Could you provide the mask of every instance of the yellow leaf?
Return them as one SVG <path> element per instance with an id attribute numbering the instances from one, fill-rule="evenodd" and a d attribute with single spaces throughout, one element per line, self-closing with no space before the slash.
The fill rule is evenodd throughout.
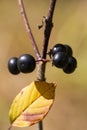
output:
<path id="1" fill-rule="evenodd" d="M 44 118 L 49 111 L 53 103 L 55 96 L 55 89 L 56 85 L 53 83 L 49 83 L 42 81 L 35 81 L 33 82 L 29 85 L 21 90 L 19 94 L 14 98 L 16 99 L 14 99 L 9 112 L 9 116 L 12 126 L 21 127 L 31 126 L 32 125 L 38 122 Z"/>

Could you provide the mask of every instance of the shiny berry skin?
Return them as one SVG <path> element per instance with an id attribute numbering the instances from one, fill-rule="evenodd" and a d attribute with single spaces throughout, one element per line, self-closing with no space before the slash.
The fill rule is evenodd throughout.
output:
<path id="1" fill-rule="evenodd" d="M 18 70 L 17 63 L 18 58 L 14 57 L 13 57 L 9 59 L 8 64 L 8 68 L 9 72 L 15 75 L 19 74 L 21 72 Z"/>
<path id="2" fill-rule="evenodd" d="M 69 74 L 75 71 L 75 70 L 77 66 L 77 62 L 75 58 L 73 57 L 69 57 L 68 63 L 67 64 L 63 69 L 64 72 L 68 74 Z"/>
<path id="3" fill-rule="evenodd" d="M 20 71 L 20 72 L 24 73 L 28 73 L 32 72 L 35 68 L 36 66 L 36 62 L 33 56 L 29 54 L 23 54 L 25 55 L 21 55 L 18 59 L 17 64 L 18 68 Z"/>
<path id="4" fill-rule="evenodd" d="M 59 68 L 63 68 L 68 62 L 68 55 L 67 57 L 66 53 L 62 52 L 60 52 L 56 53 L 53 57 L 53 65 L 54 65 Z"/>
<path id="5" fill-rule="evenodd" d="M 56 53 L 61 52 L 66 52 L 66 49 L 64 45 L 59 43 L 59 44 L 54 45 L 51 51 L 52 56 L 54 56 Z"/>
<path id="6" fill-rule="evenodd" d="M 71 47 L 68 45 L 64 45 L 66 49 L 66 53 L 69 57 L 72 56 L 73 52 Z"/>

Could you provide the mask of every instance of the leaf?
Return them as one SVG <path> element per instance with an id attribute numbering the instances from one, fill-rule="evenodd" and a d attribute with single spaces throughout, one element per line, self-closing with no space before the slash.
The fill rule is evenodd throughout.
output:
<path id="1" fill-rule="evenodd" d="M 10 109 L 9 114 L 10 121 L 12 125 L 12 126 L 21 127 L 25 127 L 30 126 L 38 122 L 44 118 L 49 111 L 53 103 L 55 96 L 55 89 L 56 85 L 53 83 L 49 83 L 42 81 L 35 81 L 33 82 L 29 85 L 21 90 L 19 94 L 17 95 L 13 101 L 13 102 Z"/>

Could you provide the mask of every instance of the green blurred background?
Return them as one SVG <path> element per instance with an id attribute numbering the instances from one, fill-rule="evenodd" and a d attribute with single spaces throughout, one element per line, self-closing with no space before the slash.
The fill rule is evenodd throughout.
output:
<path id="1" fill-rule="evenodd" d="M 46 76 L 48 82 L 55 82 L 58 84 L 56 90 L 56 96 L 54 105 L 48 115 L 44 120 L 44 130 L 78 130 L 87 129 L 87 0 L 58 0 L 56 6 L 53 22 L 54 22 L 54 27 L 51 34 L 49 46 L 49 49 L 55 44 L 59 42 L 63 43 L 68 44 L 73 48 L 74 54 L 78 61 L 78 66 L 76 70 L 73 74 L 67 75 L 61 70 L 54 67 L 49 63 L 47 65 Z M 18 56 L 25 53 L 30 53 L 35 56 L 33 49 L 27 34 L 25 28 L 20 12 L 17 0 L 0 0 L 0 130 L 7 130 L 9 126 L 9 122 L 8 115 L 10 105 L 13 99 L 21 89 L 33 81 L 36 77 L 37 69 L 32 73 L 30 74 L 21 74 L 16 76 L 9 74 L 7 67 L 7 63 L 9 58 L 14 56 Z M 43 29 L 38 30 L 37 26 L 42 23 L 41 22 L 42 17 L 47 15 L 49 3 L 50 0 L 36 0 L 38 1 L 25 0 L 24 2 L 27 13 L 33 33 L 40 51 L 42 47 L 43 37 Z M 37 124 L 28 128 L 23 128 L 23 130 L 33 130 L 37 129 Z M 13 128 L 13 130 L 18 130 L 22 128 Z"/>

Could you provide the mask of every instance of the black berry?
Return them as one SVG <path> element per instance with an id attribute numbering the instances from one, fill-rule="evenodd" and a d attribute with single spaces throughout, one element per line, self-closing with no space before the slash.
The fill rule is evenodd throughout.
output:
<path id="1" fill-rule="evenodd" d="M 68 55 L 67 57 L 66 53 L 62 52 L 60 52 L 56 53 L 53 57 L 53 65 L 54 65 L 59 68 L 63 68 L 68 62 Z"/>
<path id="2" fill-rule="evenodd" d="M 33 56 L 29 54 L 23 54 L 25 55 L 21 55 L 18 59 L 17 64 L 19 70 L 23 73 L 27 73 L 31 72 L 35 69 L 36 65 L 36 62 Z"/>
<path id="3" fill-rule="evenodd" d="M 69 57 L 68 63 L 67 64 L 63 69 L 64 72 L 68 74 L 69 74 L 75 71 L 75 70 L 77 66 L 77 62 L 75 58 L 73 57 Z"/>
<path id="4" fill-rule="evenodd" d="M 17 64 L 17 60 L 19 60 L 15 57 L 13 57 L 9 59 L 8 64 L 8 68 L 9 72 L 15 75 L 20 73 L 20 71 L 18 69 Z"/>
<path id="5" fill-rule="evenodd" d="M 51 48 L 51 53 L 53 57 L 56 53 L 61 52 L 66 52 L 66 49 L 64 45 L 59 43 L 59 44 L 54 45 L 52 49 Z"/>
<path id="6" fill-rule="evenodd" d="M 66 53 L 69 57 L 72 56 L 73 52 L 71 47 L 68 45 L 64 45 L 66 49 Z"/>
<path id="7" fill-rule="evenodd" d="M 65 52 L 69 57 L 72 56 L 73 52 L 71 47 L 68 45 L 66 45 L 59 43 L 55 45 L 54 45 L 52 49 L 50 50 L 49 54 L 53 56 L 57 53 L 60 52 Z"/>

